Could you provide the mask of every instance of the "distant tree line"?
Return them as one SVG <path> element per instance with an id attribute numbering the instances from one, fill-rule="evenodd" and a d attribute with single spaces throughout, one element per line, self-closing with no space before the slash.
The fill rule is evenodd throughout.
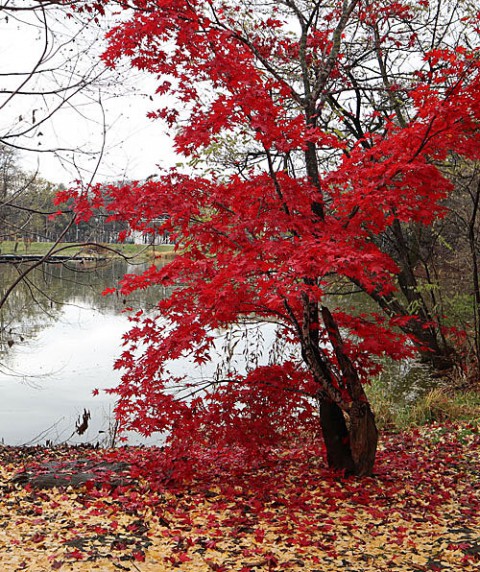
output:
<path id="1" fill-rule="evenodd" d="M 125 227 L 125 223 L 114 221 L 107 221 L 105 216 L 100 213 L 91 221 L 72 225 L 65 231 L 71 220 L 73 215 L 70 211 L 64 209 L 61 213 L 54 203 L 55 195 L 62 186 L 55 185 L 33 173 L 27 173 L 20 166 L 18 152 L 12 148 L 0 144 L 0 241 L 7 241 L 24 242 L 27 247 L 30 242 L 56 242 L 62 235 L 62 242 L 94 242 L 113 243 L 117 241 L 119 234 Z"/>

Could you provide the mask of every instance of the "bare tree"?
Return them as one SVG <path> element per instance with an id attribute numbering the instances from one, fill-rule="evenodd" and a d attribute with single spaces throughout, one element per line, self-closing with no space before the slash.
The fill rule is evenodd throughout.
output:
<path id="1" fill-rule="evenodd" d="M 67 14 L 65 5 L 59 6 L 59 2 L 11 0 L 0 4 L 0 33 L 4 40 L 2 48 L 7 57 L 3 57 L 0 66 L 0 142 L 10 147 L 40 154 L 55 154 L 65 165 L 76 166 L 79 154 L 95 157 L 101 148 L 104 131 L 103 120 L 102 98 L 113 92 L 117 77 L 114 72 L 108 71 L 99 57 L 102 45 L 103 31 L 88 14 L 71 12 Z M 83 142 L 78 143 L 78 132 L 72 138 L 71 125 L 78 131 L 78 124 L 72 123 L 77 119 L 83 119 Z"/>
<path id="2" fill-rule="evenodd" d="M 0 241 L 11 239 L 17 247 L 20 241 L 49 240 L 53 243 L 42 259 L 20 268 L 11 282 L 0 294 L 0 312 L 11 294 L 20 283 L 27 283 L 29 275 L 33 270 L 54 255 L 62 252 L 69 232 L 74 227 L 75 215 L 67 211 L 53 222 L 49 217 L 58 209 L 52 204 L 55 186 L 38 176 L 42 157 L 56 157 L 59 171 L 65 168 L 65 178 L 81 180 L 86 189 L 94 178 L 103 158 L 107 129 L 104 100 L 125 93 L 124 83 L 118 80 L 120 72 L 107 69 L 100 57 L 103 44 L 104 30 L 92 15 L 87 12 L 71 10 L 78 1 L 30 0 L 0 0 L 0 142 Z M 33 168 L 26 168 L 22 163 L 26 159 Z M 90 240 L 86 228 L 82 240 Z"/>

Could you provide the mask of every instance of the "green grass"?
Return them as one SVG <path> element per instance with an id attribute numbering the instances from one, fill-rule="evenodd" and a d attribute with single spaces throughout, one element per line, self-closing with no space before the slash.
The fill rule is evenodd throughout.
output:
<path id="1" fill-rule="evenodd" d="M 121 256 L 132 257 L 139 259 L 151 260 L 156 257 L 168 257 L 173 254 L 173 245 L 164 245 L 152 246 L 133 244 L 120 243 L 116 244 L 105 244 L 106 249 L 102 249 L 102 244 L 95 246 L 85 246 L 75 243 L 59 243 L 55 248 L 54 253 L 65 255 L 78 253 L 80 252 L 110 257 L 116 254 L 112 251 L 117 251 Z M 13 241 L 3 241 L 0 245 L 0 254 L 11 254 L 44 255 L 48 253 L 54 244 L 49 242 L 34 242 L 26 244 L 22 241 L 17 242 Z"/>
<path id="2" fill-rule="evenodd" d="M 0 245 L 0 254 L 20 254 L 43 255 L 47 253 L 53 245 L 53 243 L 47 242 L 34 242 L 26 244 L 22 241 L 3 241 Z M 62 243 L 56 248 L 68 246 L 72 246 L 66 252 L 79 250 L 79 246 L 73 243 Z"/>
<path id="3" fill-rule="evenodd" d="M 381 381 L 374 381 L 366 390 L 374 412 L 379 428 L 384 429 L 402 430 L 411 427 L 424 425 L 431 422 L 480 421 L 480 392 L 474 389 L 458 390 L 450 390 L 445 387 L 438 387 L 430 390 L 410 404 L 397 402 L 393 400 L 386 387 Z"/>

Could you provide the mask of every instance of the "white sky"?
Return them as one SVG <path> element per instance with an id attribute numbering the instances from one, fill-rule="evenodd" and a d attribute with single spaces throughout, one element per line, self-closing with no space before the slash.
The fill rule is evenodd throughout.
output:
<path id="1" fill-rule="evenodd" d="M 22 13 L 22 20 L 16 20 L 4 11 L 0 11 L 0 135 L 11 134 L 27 129 L 32 130 L 21 139 L 13 138 L 6 140 L 34 149 L 78 149 L 75 153 L 64 151 L 58 154 L 48 153 L 22 152 L 23 164 L 30 170 L 38 169 L 43 177 L 53 182 L 67 184 L 78 177 L 88 181 L 98 162 L 103 140 L 103 112 L 106 120 L 106 150 L 96 176 L 96 181 L 113 181 L 125 178 L 142 179 L 159 171 L 156 165 L 167 167 L 178 161 L 173 152 L 170 141 L 161 122 L 149 120 L 146 116 L 147 112 L 156 108 L 160 102 L 149 100 L 155 90 L 155 79 L 130 69 L 123 70 L 120 74 L 108 71 L 99 85 L 75 96 L 46 122 L 37 126 L 39 118 L 58 104 L 60 98 L 17 94 L 11 99 L 1 91 L 18 89 L 25 76 L 18 75 L 32 70 L 45 46 L 45 33 L 37 18 L 32 13 Z M 80 26 L 65 18 L 61 18 L 52 24 L 56 36 L 48 36 L 48 61 L 42 68 L 57 67 L 61 61 L 64 68 L 51 74 L 40 74 L 38 80 L 31 79 L 23 88 L 27 91 L 38 92 L 44 86 L 50 89 L 58 82 L 62 85 L 74 81 L 76 70 L 87 70 L 97 63 L 103 46 L 103 31 L 93 26 L 80 34 L 74 45 L 68 44 L 61 53 L 55 53 L 51 48 L 64 42 Z M 75 58 L 79 48 L 87 52 L 79 59 Z M 64 66 L 65 57 L 74 58 Z"/>

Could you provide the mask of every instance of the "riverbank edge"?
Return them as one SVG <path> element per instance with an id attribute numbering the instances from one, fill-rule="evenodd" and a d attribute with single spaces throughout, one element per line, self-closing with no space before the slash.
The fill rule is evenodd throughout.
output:
<path id="1" fill-rule="evenodd" d="M 95 242 L 75 243 L 62 243 L 42 242 L 4 241 L 0 243 L 0 254 L 7 255 L 53 256 L 61 254 L 74 257 L 87 255 L 91 258 L 113 259 L 117 257 L 121 258 L 134 259 L 138 262 L 145 261 L 145 262 L 157 259 L 163 259 L 167 260 L 175 257 L 175 245 L 166 244 L 158 245 L 133 244 L 125 243 L 99 243 Z"/>

